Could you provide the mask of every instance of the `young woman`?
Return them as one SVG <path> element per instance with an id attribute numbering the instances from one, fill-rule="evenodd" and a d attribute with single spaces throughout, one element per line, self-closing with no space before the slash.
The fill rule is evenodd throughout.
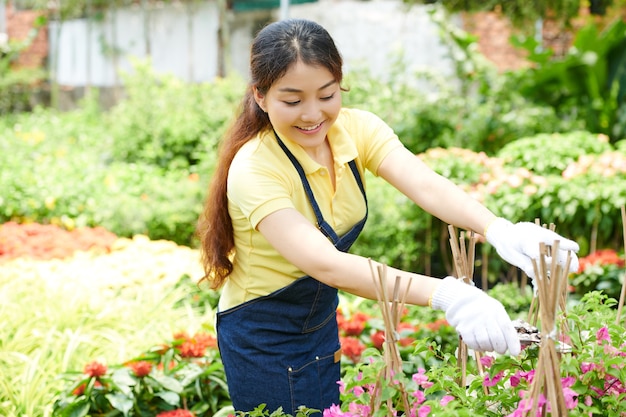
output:
<path id="1" fill-rule="evenodd" d="M 264 403 L 271 412 L 279 407 L 291 415 L 301 405 L 322 410 L 339 403 L 340 348 L 336 318 L 337 289 L 376 300 L 369 260 L 347 252 L 364 226 L 368 210 L 363 171 L 368 170 L 389 182 L 423 209 L 447 223 L 483 234 L 503 258 L 533 276 L 531 259 L 538 256 L 540 242 L 550 244 L 559 239 L 561 251 L 556 256 L 558 262 L 564 262 L 567 251 L 578 251 L 577 244 L 530 222 L 514 224 L 494 214 L 423 163 L 401 143 L 390 127 L 375 115 L 364 111 L 342 108 L 342 59 L 330 35 L 318 24 L 305 20 L 285 20 L 265 26 L 253 41 L 250 60 L 251 80 L 239 115 L 221 147 L 219 160 L 199 226 L 206 277 L 221 293 L 217 323 L 217 337 L 233 405 L 237 411 L 249 411 Z M 444 310 L 447 318 L 471 349 L 517 355 L 520 351 L 519 339 L 503 306 L 484 292 L 450 277 L 440 279 L 390 268 L 389 276 L 401 276 L 404 288 L 412 277 L 407 303 Z"/>

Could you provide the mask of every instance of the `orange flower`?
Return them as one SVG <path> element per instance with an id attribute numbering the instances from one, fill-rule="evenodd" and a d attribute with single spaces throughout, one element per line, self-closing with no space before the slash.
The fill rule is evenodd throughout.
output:
<path id="1" fill-rule="evenodd" d="M 107 366 L 99 362 L 95 361 L 93 361 L 85 366 L 84 371 L 85 374 L 90 376 L 93 377 L 100 377 L 105 375 L 107 371 Z"/>

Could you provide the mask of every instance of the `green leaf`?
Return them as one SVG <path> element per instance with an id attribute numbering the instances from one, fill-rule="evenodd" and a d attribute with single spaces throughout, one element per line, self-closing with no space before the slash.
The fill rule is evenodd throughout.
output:
<path id="1" fill-rule="evenodd" d="M 90 405 L 87 399 L 83 399 L 70 404 L 64 409 L 62 411 L 57 417 L 82 417 L 87 416 L 90 410 Z"/>
<path id="2" fill-rule="evenodd" d="M 133 407 L 133 399 L 121 393 L 117 393 L 113 394 L 107 394 L 106 397 L 110 404 L 116 409 L 122 412 L 124 416 L 128 416 L 130 411 Z"/>
<path id="3" fill-rule="evenodd" d="M 159 377 L 155 377 L 155 380 L 164 388 L 179 394 L 184 390 L 184 386 L 176 379 L 171 377 L 165 376 L 161 376 Z"/>
<path id="4" fill-rule="evenodd" d="M 162 398 L 164 401 L 171 405 L 177 406 L 180 405 L 180 397 L 177 393 L 170 391 L 160 391 L 155 393 L 155 396 Z"/>

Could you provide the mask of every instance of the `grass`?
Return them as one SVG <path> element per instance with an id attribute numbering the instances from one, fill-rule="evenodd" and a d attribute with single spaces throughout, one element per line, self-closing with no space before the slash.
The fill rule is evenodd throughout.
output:
<path id="1" fill-rule="evenodd" d="M 185 300 L 190 288 L 176 285 L 182 275 L 198 276 L 197 254 L 192 250 L 169 243 L 136 239 L 127 241 L 112 253 L 103 255 L 81 254 L 69 260 L 40 261 L 21 259 L 0 264 L 0 415 L 4 417 L 31 417 L 50 416 L 56 392 L 65 387 L 61 374 L 68 371 L 81 371 L 86 363 L 98 359 L 111 364 L 123 363 L 153 346 L 170 339 L 173 333 L 180 330 L 193 332 L 213 324 L 213 313 L 198 311 Z"/>

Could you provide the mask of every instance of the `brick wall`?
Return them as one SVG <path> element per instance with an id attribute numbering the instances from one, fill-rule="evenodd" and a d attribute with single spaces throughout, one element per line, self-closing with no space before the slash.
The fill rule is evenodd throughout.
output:
<path id="1" fill-rule="evenodd" d="M 39 12 L 27 10 L 17 10 L 9 3 L 6 7 L 6 15 L 7 33 L 10 40 L 23 40 L 27 38 L 30 31 L 34 26 L 35 21 L 39 15 Z M 20 68 L 36 68 L 45 66 L 48 54 L 48 32 L 46 26 L 40 28 L 38 33 L 30 46 L 21 53 L 14 65 Z"/>
<path id="2" fill-rule="evenodd" d="M 522 67 L 526 64 L 525 58 L 523 52 L 516 49 L 510 44 L 509 39 L 514 32 L 514 30 L 510 22 L 498 12 L 477 12 L 471 14 L 465 13 L 462 15 L 464 30 L 478 38 L 477 42 L 479 51 L 488 59 L 495 64 L 497 68 L 501 71 L 516 69 Z"/>
<path id="3" fill-rule="evenodd" d="M 496 65 L 499 70 L 517 69 L 526 65 L 523 52 L 517 50 L 510 44 L 509 39 L 515 30 L 506 17 L 496 11 L 491 12 L 481 12 L 469 14 L 463 14 L 463 24 L 466 31 L 478 37 L 478 47 L 481 53 Z M 594 20 L 601 28 L 615 19 L 621 17 L 626 22 L 626 8 L 613 10 L 605 16 L 590 16 L 588 7 L 581 7 L 579 16 L 571 22 L 571 27 L 567 29 L 553 19 L 544 19 L 542 27 L 542 46 L 553 50 L 555 58 L 564 56 L 572 44 L 576 31 L 584 26 L 590 20 Z"/>

